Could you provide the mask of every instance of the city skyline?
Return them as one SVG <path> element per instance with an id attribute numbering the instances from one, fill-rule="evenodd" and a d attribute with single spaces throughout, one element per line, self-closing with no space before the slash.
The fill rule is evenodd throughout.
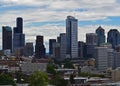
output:
<path id="1" fill-rule="evenodd" d="M 119 2 L 120 4 L 119 0 L 111 0 L 107 1 L 103 0 L 100 1 L 96 0 L 79 0 L 81 1 L 75 0 L 58 0 L 54 2 L 53 0 L 45 0 L 47 1 L 39 0 L 34 0 L 30 1 L 28 0 L 24 1 L 12 0 L 4 0 L 0 1 L 0 14 L 1 12 L 0 19 L 0 28 L 1 26 L 0 35 L 1 35 L 0 38 L 2 38 L 2 26 L 11 26 L 12 28 L 16 26 L 15 23 L 17 17 L 22 17 L 24 20 L 24 26 L 23 31 L 26 35 L 26 42 L 34 42 L 35 45 L 35 39 L 36 35 L 42 35 L 44 36 L 45 46 L 47 49 L 47 53 L 48 51 L 49 38 L 50 39 L 56 39 L 56 38 L 60 33 L 64 33 L 66 29 L 65 26 L 66 25 L 65 22 L 66 16 L 71 15 L 77 18 L 79 22 L 78 33 L 78 40 L 83 41 L 85 41 L 85 34 L 88 33 L 95 32 L 95 31 L 99 26 L 100 24 L 105 30 L 105 32 L 108 32 L 110 28 L 111 29 L 118 29 L 119 32 L 120 30 L 120 26 L 119 21 L 120 15 L 119 8 L 120 10 Z M 2 39 L 0 39 L 0 43 L 2 44 Z M 49 34 L 48 32 L 49 30 Z"/>

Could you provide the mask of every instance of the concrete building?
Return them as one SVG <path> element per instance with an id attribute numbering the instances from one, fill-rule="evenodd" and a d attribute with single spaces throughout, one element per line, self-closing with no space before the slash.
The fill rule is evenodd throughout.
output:
<path id="1" fill-rule="evenodd" d="M 34 43 L 29 43 L 31 42 L 27 43 L 26 44 L 24 48 L 24 56 L 30 57 L 28 56 L 33 56 L 34 51 L 33 44 Z"/>
<path id="2" fill-rule="evenodd" d="M 71 16 L 67 16 L 66 23 L 66 31 L 67 45 L 67 54 L 72 58 L 78 58 L 78 20 L 74 18 L 76 17 Z"/>
<path id="3" fill-rule="evenodd" d="M 112 80 L 115 81 L 120 81 L 120 67 L 116 68 L 116 69 L 112 71 Z"/>
<path id="4" fill-rule="evenodd" d="M 46 71 L 47 63 L 25 63 L 21 64 L 21 71 L 26 74 L 30 74 L 36 71 Z"/>
<path id="5" fill-rule="evenodd" d="M 105 71 L 107 68 L 112 66 L 113 65 L 112 61 L 114 57 L 113 51 L 114 50 L 106 47 L 97 47 L 96 46 L 94 55 L 95 59 L 95 63 L 96 67 L 99 71 Z"/>
<path id="6" fill-rule="evenodd" d="M 57 41 L 55 44 L 54 42 L 53 49 L 53 57 L 57 60 L 61 60 L 60 55 L 60 45 Z"/>

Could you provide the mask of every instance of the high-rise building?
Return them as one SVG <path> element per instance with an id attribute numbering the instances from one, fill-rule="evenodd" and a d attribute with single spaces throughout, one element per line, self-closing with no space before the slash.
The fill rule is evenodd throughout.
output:
<path id="1" fill-rule="evenodd" d="M 25 34 L 23 34 L 23 19 L 20 17 L 19 16 L 16 20 L 16 25 L 17 23 L 16 27 L 14 27 L 13 40 L 13 52 L 14 50 L 19 48 L 20 49 L 24 47 L 25 45 Z"/>
<path id="2" fill-rule="evenodd" d="M 97 38 L 98 40 L 97 35 L 96 33 L 87 33 L 86 36 L 86 44 L 89 45 L 97 45 Z"/>
<path id="3" fill-rule="evenodd" d="M 110 48 L 104 47 L 96 47 L 95 50 L 94 54 L 95 62 L 95 63 L 97 70 L 101 71 L 105 71 L 108 67 L 112 68 L 113 64 L 114 52 L 114 50 Z"/>
<path id="4" fill-rule="evenodd" d="M 54 42 L 53 49 L 53 56 L 56 60 L 60 60 L 61 59 L 60 56 L 60 43 L 56 42 L 55 44 Z"/>
<path id="5" fill-rule="evenodd" d="M 52 55 L 53 53 L 53 45 L 56 41 L 56 39 L 49 39 L 49 55 Z"/>
<path id="6" fill-rule="evenodd" d="M 83 58 L 84 57 L 85 49 L 85 43 L 81 41 L 79 41 L 78 44 L 78 57 Z"/>
<path id="7" fill-rule="evenodd" d="M 5 50 L 10 49 L 12 52 L 12 31 L 11 27 L 7 26 L 3 26 L 2 29 L 2 46 L 3 50 Z"/>
<path id="8" fill-rule="evenodd" d="M 32 56 L 34 52 L 33 43 L 29 42 L 28 44 L 27 42 L 24 48 L 24 56 L 28 56 L 26 57 L 31 56 Z"/>
<path id="9" fill-rule="evenodd" d="M 16 25 L 17 25 L 14 29 L 14 33 L 23 33 L 23 19 L 20 17 L 19 16 L 16 20 Z"/>
<path id="10" fill-rule="evenodd" d="M 86 49 L 87 53 L 86 57 L 89 58 L 93 58 L 94 53 L 94 49 L 97 45 L 97 34 L 95 33 L 87 33 L 86 36 Z"/>
<path id="11" fill-rule="evenodd" d="M 16 48 L 20 48 L 25 46 L 25 34 L 19 33 L 14 33 L 13 36 L 13 48 L 15 49 Z"/>
<path id="12" fill-rule="evenodd" d="M 67 45 L 67 55 L 68 55 L 72 58 L 78 58 L 78 21 L 75 17 L 71 16 L 67 16 L 66 23 L 66 31 Z"/>
<path id="13" fill-rule="evenodd" d="M 66 44 L 67 46 L 66 41 L 66 34 L 65 33 L 61 33 L 60 36 L 60 56 L 61 60 L 64 60 L 66 57 Z"/>
<path id="14" fill-rule="evenodd" d="M 107 41 L 109 43 L 111 43 L 113 48 L 115 48 L 119 43 L 120 45 L 120 34 L 118 30 L 116 29 L 112 29 L 108 32 Z"/>
<path id="15" fill-rule="evenodd" d="M 40 58 L 44 58 L 45 56 L 45 48 L 43 42 L 44 44 L 43 40 L 43 36 L 38 35 L 40 36 L 36 36 L 36 40 L 35 51 L 35 58 L 40 59 Z"/>
<path id="16" fill-rule="evenodd" d="M 105 33 L 104 29 L 100 26 L 96 29 L 96 33 L 98 38 L 97 43 L 98 41 L 97 45 L 100 46 L 101 43 L 105 43 Z"/>

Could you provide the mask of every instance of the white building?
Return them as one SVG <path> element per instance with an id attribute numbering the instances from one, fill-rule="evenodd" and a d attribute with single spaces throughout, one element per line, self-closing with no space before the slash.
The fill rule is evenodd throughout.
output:
<path id="1" fill-rule="evenodd" d="M 94 55 L 95 59 L 95 63 L 96 67 L 99 71 L 104 71 L 109 67 L 113 65 L 112 60 L 114 58 L 113 49 L 105 47 L 97 47 L 96 46 Z"/>

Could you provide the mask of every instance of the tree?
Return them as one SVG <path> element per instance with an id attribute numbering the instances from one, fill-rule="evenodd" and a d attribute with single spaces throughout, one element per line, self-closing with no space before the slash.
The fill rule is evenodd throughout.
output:
<path id="1" fill-rule="evenodd" d="M 55 67 L 51 65 L 47 65 L 47 73 L 49 73 L 55 75 L 56 74 Z"/>
<path id="2" fill-rule="evenodd" d="M 51 84 L 55 85 L 56 86 L 67 86 L 67 82 L 68 83 L 65 79 L 64 81 L 64 77 L 63 79 L 60 75 L 56 75 L 54 79 L 51 80 Z"/>
<path id="3" fill-rule="evenodd" d="M 6 74 L 0 74 L 0 85 L 11 85 L 16 86 L 15 82 L 13 78 Z"/>
<path id="4" fill-rule="evenodd" d="M 46 73 L 41 71 L 37 71 L 33 73 L 30 77 L 29 82 L 30 86 L 47 86 L 48 84 L 48 77 Z"/>

